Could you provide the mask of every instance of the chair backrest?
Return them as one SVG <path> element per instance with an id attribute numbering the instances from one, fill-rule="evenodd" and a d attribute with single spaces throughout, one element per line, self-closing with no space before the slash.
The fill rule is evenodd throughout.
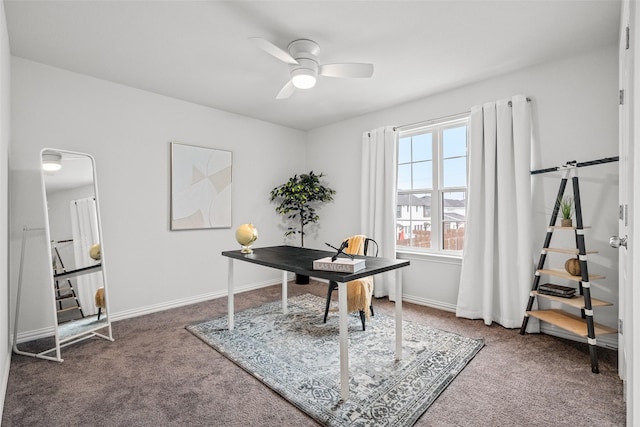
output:
<path id="1" fill-rule="evenodd" d="M 375 240 L 361 235 L 356 236 L 352 236 L 346 239 L 345 238 L 345 242 L 355 238 L 362 239 L 360 238 L 364 237 L 363 250 L 363 255 L 368 256 L 372 256 L 377 257 L 379 250 L 378 244 Z M 346 251 L 350 253 L 355 253 L 350 251 Z"/>
<path id="2" fill-rule="evenodd" d="M 366 238 L 365 240 L 364 247 L 364 252 L 365 256 L 373 256 L 377 257 L 378 256 L 379 248 L 378 244 L 375 240 L 370 238 Z M 372 249 L 370 254 L 369 249 L 371 245 Z"/>

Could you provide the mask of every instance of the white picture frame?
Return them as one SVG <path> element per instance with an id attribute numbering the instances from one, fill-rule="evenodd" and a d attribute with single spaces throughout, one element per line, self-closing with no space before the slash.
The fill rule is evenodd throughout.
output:
<path id="1" fill-rule="evenodd" d="M 170 230 L 179 230 L 231 228 L 232 172 L 232 151 L 222 150 L 171 142 L 171 173 Z"/>

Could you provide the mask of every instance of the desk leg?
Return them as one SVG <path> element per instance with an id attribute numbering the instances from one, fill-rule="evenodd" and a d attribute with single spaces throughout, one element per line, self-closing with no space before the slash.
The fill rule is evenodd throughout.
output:
<path id="1" fill-rule="evenodd" d="M 233 259 L 228 257 L 228 327 L 231 332 L 234 328 L 234 276 Z"/>
<path id="2" fill-rule="evenodd" d="M 288 296 L 287 279 L 287 271 L 282 270 L 282 306 L 283 314 L 287 314 L 288 312 L 287 300 Z"/>
<path id="3" fill-rule="evenodd" d="M 400 269 L 396 269 L 395 297 L 396 298 L 395 305 L 395 324 L 396 328 L 395 332 L 396 340 L 396 360 L 402 360 L 402 334 L 403 330 L 402 323 L 402 275 Z"/>
<path id="4" fill-rule="evenodd" d="M 339 321 L 340 343 L 340 379 L 341 397 L 343 401 L 347 401 L 349 394 L 349 371 L 348 348 L 348 328 L 347 305 L 347 292 L 346 283 L 338 283 L 339 307 Z"/>

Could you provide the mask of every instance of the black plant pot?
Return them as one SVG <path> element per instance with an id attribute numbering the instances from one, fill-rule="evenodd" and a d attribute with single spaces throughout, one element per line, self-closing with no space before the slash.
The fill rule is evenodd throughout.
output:
<path id="1" fill-rule="evenodd" d="M 298 284 L 304 285 L 309 284 L 310 280 L 310 278 L 308 275 L 304 275 L 298 274 L 296 272 L 295 279 L 295 283 Z"/>

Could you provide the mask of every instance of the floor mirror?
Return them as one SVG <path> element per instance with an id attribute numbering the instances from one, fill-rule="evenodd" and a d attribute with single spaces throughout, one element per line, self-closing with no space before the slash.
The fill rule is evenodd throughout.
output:
<path id="1" fill-rule="evenodd" d="M 111 326 L 106 275 L 105 254 L 103 250 L 97 179 L 94 159 L 90 154 L 47 148 L 40 151 L 43 204 L 45 208 L 45 234 L 50 261 L 48 267 L 50 282 L 47 289 L 53 308 L 54 347 L 38 353 L 20 351 L 14 343 L 15 353 L 62 362 L 61 348 L 95 336 L 113 342 Z M 15 328 L 17 330 L 20 289 L 22 285 L 19 280 Z M 23 232 L 23 254 L 25 241 Z M 24 262 L 21 258 L 21 271 Z"/>

